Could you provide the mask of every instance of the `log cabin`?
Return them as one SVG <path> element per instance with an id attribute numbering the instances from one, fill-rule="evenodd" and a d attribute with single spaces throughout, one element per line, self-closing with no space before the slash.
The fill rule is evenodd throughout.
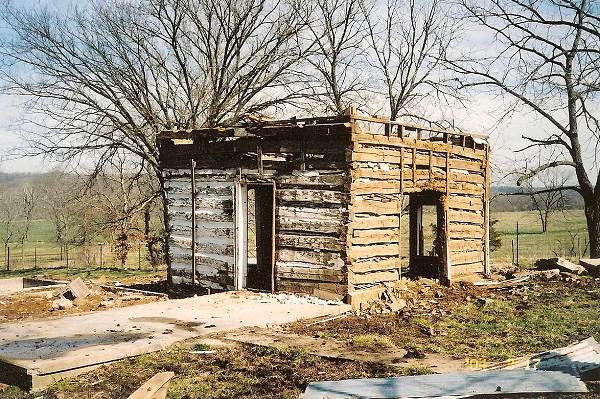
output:
<path id="1" fill-rule="evenodd" d="M 347 299 L 349 294 L 399 280 L 403 275 L 436 278 L 445 283 L 476 273 L 489 274 L 489 240 L 490 150 L 485 136 L 399 122 L 359 114 L 351 108 L 342 116 L 251 122 L 235 127 L 163 131 L 157 139 L 168 201 L 169 239 L 168 262 L 173 284 L 195 284 L 214 291 L 248 289 L 308 294 L 327 299 Z"/>

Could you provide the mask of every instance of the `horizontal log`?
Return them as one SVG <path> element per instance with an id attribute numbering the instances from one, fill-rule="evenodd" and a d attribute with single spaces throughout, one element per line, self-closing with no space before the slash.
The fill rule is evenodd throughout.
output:
<path id="1" fill-rule="evenodd" d="M 316 171 L 296 172 L 296 174 L 290 175 L 279 175 L 276 180 L 278 186 L 282 185 L 285 186 L 312 186 L 335 187 L 340 187 L 345 185 L 346 179 L 345 171 L 342 170 L 338 171 Z"/>
<path id="2" fill-rule="evenodd" d="M 398 269 L 389 270 L 372 272 L 358 274 L 351 271 L 349 271 L 348 280 L 350 284 L 355 284 L 376 283 L 390 281 L 397 281 L 400 277 L 400 273 Z"/>
<path id="3" fill-rule="evenodd" d="M 277 189 L 277 200 L 283 203 L 290 202 L 305 202 L 317 204 L 342 204 L 347 198 L 349 194 L 339 191 L 309 189 Z"/>
<path id="4" fill-rule="evenodd" d="M 475 212 L 465 211 L 450 209 L 448 212 L 448 217 L 450 222 L 454 222 L 471 223 L 483 224 L 484 218 L 482 212 Z"/>
<path id="5" fill-rule="evenodd" d="M 398 200 L 389 201 L 373 200 L 356 200 L 351 204 L 350 208 L 351 212 L 356 213 L 365 213 L 383 215 L 392 215 L 399 214 L 401 210 L 402 206 L 401 202 Z"/>
<path id="6" fill-rule="evenodd" d="M 468 252 L 459 252 L 450 254 L 450 261 L 451 265 L 458 265 L 470 263 L 480 262 L 484 262 L 484 255 L 483 251 L 470 251 Z"/>
<path id="7" fill-rule="evenodd" d="M 279 264 L 277 267 L 277 277 L 282 278 L 304 280 L 320 281 L 325 282 L 340 282 L 344 281 L 345 276 L 342 271 L 325 268 L 320 268 L 314 267 L 310 268 L 304 267 L 291 267 Z"/>
<path id="8" fill-rule="evenodd" d="M 342 221 L 333 219 L 326 220 L 314 219 L 291 218 L 285 217 L 278 217 L 276 220 L 276 228 L 279 235 L 282 232 L 303 232 L 310 231 L 323 234 L 341 234 L 347 229 Z"/>
<path id="9" fill-rule="evenodd" d="M 319 265 L 333 269 L 341 270 L 344 265 L 344 262 L 341 253 L 337 252 L 317 252 L 309 250 L 277 249 L 277 260 L 283 262 L 298 262 Z"/>
<path id="10" fill-rule="evenodd" d="M 389 228 L 398 227 L 398 216 L 374 216 L 376 215 L 364 216 L 354 215 L 354 216 L 350 223 L 350 227 L 354 230 L 366 229 L 370 229 Z"/>
<path id="11" fill-rule="evenodd" d="M 361 246 L 353 245 L 348 249 L 347 254 L 350 261 L 354 261 L 361 258 L 369 258 L 379 256 L 385 256 L 398 255 L 399 251 L 399 247 L 397 243 L 392 244 L 377 244 L 367 245 Z"/>
<path id="12" fill-rule="evenodd" d="M 482 261 L 476 261 L 476 262 L 453 266 L 451 272 L 453 276 L 470 275 L 479 272 L 484 272 L 484 266 Z"/>
<path id="13" fill-rule="evenodd" d="M 450 195 L 448 199 L 448 205 L 450 208 L 468 210 L 479 211 L 483 210 L 484 205 L 482 197 L 463 196 L 457 195 Z"/>
<path id="14" fill-rule="evenodd" d="M 386 270 L 393 269 L 400 269 L 400 259 L 397 257 L 389 257 L 387 258 L 378 258 L 373 260 L 363 261 L 356 261 L 352 262 L 349 266 L 349 270 L 351 270 L 355 273 L 362 273 L 366 272 Z"/>
<path id="15" fill-rule="evenodd" d="M 357 133 L 352 135 L 352 141 L 361 144 L 367 144 L 384 145 L 394 147 L 414 148 L 437 151 L 447 151 L 452 153 L 461 155 L 463 157 L 478 160 L 485 159 L 487 155 L 485 150 L 480 150 L 462 147 L 440 142 L 430 142 L 407 137 L 402 138 L 398 137 L 375 134 Z"/>
<path id="16" fill-rule="evenodd" d="M 483 251 L 483 240 L 477 240 L 455 239 L 450 239 L 448 243 L 449 252 L 479 251 Z"/>
<path id="17" fill-rule="evenodd" d="M 277 243 L 279 247 L 287 247 L 317 250 L 338 251 L 342 251 L 345 247 L 339 236 L 307 235 L 296 234 L 283 232 L 277 235 Z"/>
<path id="18" fill-rule="evenodd" d="M 352 245 L 360 245 L 382 243 L 397 243 L 399 239 L 399 233 L 397 227 L 392 229 L 382 229 L 360 230 L 354 230 L 351 239 Z"/>

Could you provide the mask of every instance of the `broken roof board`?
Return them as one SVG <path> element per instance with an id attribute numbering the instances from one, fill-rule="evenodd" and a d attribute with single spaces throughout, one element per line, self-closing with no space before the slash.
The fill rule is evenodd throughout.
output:
<path id="1" fill-rule="evenodd" d="M 459 397 L 467 397 L 475 395 L 493 395 L 514 393 L 587 392 L 585 384 L 575 377 L 564 373 L 551 371 L 517 370 L 493 370 L 495 371 L 460 373 L 438 374 L 416 376 L 313 382 L 309 384 L 303 396 L 304 399 L 377 398 L 377 399 L 408 398 Z"/>
<path id="2" fill-rule="evenodd" d="M 487 370 L 512 369 L 529 369 L 553 371 L 564 371 L 576 375 L 582 374 L 591 371 L 600 367 L 600 344 L 592 337 L 575 343 L 565 347 L 524 357 L 513 359 L 490 366 Z"/>

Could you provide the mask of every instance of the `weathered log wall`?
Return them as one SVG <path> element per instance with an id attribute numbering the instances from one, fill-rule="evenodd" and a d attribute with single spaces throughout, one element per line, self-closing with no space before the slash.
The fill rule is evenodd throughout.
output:
<path id="1" fill-rule="evenodd" d="M 234 249 L 235 243 L 233 206 L 235 169 L 197 169 L 195 173 L 196 203 L 196 281 L 203 287 L 220 290 L 231 290 L 234 286 Z M 165 169 L 164 174 L 169 205 L 170 241 L 169 246 L 173 283 L 192 283 L 192 232 L 191 228 L 192 206 L 191 169 Z"/>
<path id="2" fill-rule="evenodd" d="M 275 186 L 275 284 L 278 291 L 307 293 L 329 298 L 342 298 L 347 293 L 345 235 L 348 218 L 349 180 L 345 156 L 350 138 L 350 129 L 342 123 L 336 129 L 324 129 L 320 126 L 288 129 L 278 127 L 285 136 L 245 137 L 230 141 L 198 142 L 175 145 L 169 142 L 163 143 L 164 163 L 172 168 L 165 171 L 168 191 L 172 233 L 170 242 L 171 268 L 174 282 L 191 283 L 191 179 L 189 167 L 192 158 L 197 161 L 196 184 L 198 191 L 196 203 L 197 237 L 197 280 L 201 285 L 224 289 L 233 289 L 235 256 L 234 195 L 235 181 L 256 182 L 272 182 Z M 202 226 L 214 226 L 207 230 Z"/>
<path id="3" fill-rule="evenodd" d="M 477 149 L 455 144 L 451 141 L 429 141 L 408 137 L 389 136 L 381 133 L 373 134 L 355 127 L 348 159 L 352 176 L 350 206 L 350 223 L 347 242 L 349 267 L 348 279 L 351 285 L 397 280 L 400 272 L 400 257 L 409 255 L 401 253 L 401 222 L 399 217 L 404 196 L 423 191 L 434 191 L 442 193 L 446 214 L 448 237 L 448 255 L 452 275 L 474 271 L 483 271 L 486 223 L 484 209 L 487 181 L 487 149 Z"/>

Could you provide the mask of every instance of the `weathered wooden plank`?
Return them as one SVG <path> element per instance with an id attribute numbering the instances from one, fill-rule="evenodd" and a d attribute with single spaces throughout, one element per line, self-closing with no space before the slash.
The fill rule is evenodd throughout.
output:
<path id="1" fill-rule="evenodd" d="M 398 226 L 398 216 L 383 216 L 369 215 L 367 216 L 355 215 L 351 222 L 350 226 L 353 230 L 368 229 L 393 228 Z"/>
<path id="2" fill-rule="evenodd" d="M 452 265 L 457 265 L 470 263 L 481 262 L 483 263 L 484 259 L 483 249 L 479 251 L 462 252 L 450 253 L 450 260 Z"/>
<path id="3" fill-rule="evenodd" d="M 290 175 L 283 175 L 277 176 L 276 182 L 278 187 L 293 186 L 312 186 L 335 187 L 339 187 L 344 186 L 346 179 L 345 171 L 341 170 L 337 171 L 323 170 L 310 170 L 308 171 L 295 171 Z"/>
<path id="4" fill-rule="evenodd" d="M 309 235 L 280 232 L 277 236 L 277 243 L 279 247 L 287 247 L 307 249 L 318 250 L 341 251 L 345 248 L 339 236 Z"/>
<path id="5" fill-rule="evenodd" d="M 460 210 L 450 209 L 448 212 L 449 221 L 452 223 L 453 222 L 472 223 L 483 224 L 484 219 L 481 211 L 477 212 L 464 211 Z"/>
<path id="6" fill-rule="evenodd" d="M 367 272 L 394 269 L 400 269 L 400 260 L 394 256 L 395 257 L 381 258 L 376 258 L 372 260 L 362 261 L 353 261 L 349 267 L 354 273 L 362 273 Z"/>
<path id="7" fill-rule="evenodd" d="M 382 229 L 360 230 L 354 230 L 351 240 L 352 245 L 363 245 L 367 244 L 388 243 L 393 243 L 398 241 L 399 235 L 398 228 L 391 228 L 389 229 Z"/>
<path id="8" fill-rule="evenodd" d="M 309 218 L 313 218 L 321 220 L 333 220 L 342 221 L 344 214 L 344 210 L 342 207 L 328 208 L 306 207 L 282 206 L 278 206 L 275 214 L 279 217 L 295 218 L 302 220 Z"/>
<path id="9" fill-rule="evenodd" d="M 277 217 L 276 220 L 276 228 L 279 234 L 283 231 L 296 232 L 312 231 L 317 233 L 326 234 L 341 234 L 345 231 L 345 227 L 343 221 L 334 219 L 313 219 L 309 218 L 305 219 L 299 218 Z"/>
<path id="10" fill-rule="evenodd" d="M 392 215 L 399 214 L 401 210 L 401 206 L 400 202 L 395 199 L 391 201 L 375 200 L 357 200 L 352 203 L 351 208 L 351 212 L 356 213 L 365 213 L 381 215 Z"/>
<path id="11" fill-rule="evenodd" d="M 280 278 L 278 281 L 277 287 L 279 291 L 297 293 L 309 294 L 322 297 L 324 293 L 327 293 L 327 299 L 337 298 L 338 299 L 342 299 L 347 292 L 347 284 L 325 282 L 305 281 L 301 280 Z"/>
<path id="12" fill-rule="evenodd" d="M 318 252 L 307 250 L 279 249 L 277 252 L 277 260 L 283 262 L 299 262 L 320 265 L 339 270 L 344 266 L 344 262 L 341 253 L 337 252 Z"/>
<path id="13" fill-rule="evenodd" d="M 455 209 L 460 209 L 477 211 L 481 211 L 483 208 L 483 200 L 481 196 L 477 197 L 467 196 L 454 195 L 450 195 L 448 199 L 448 207 Z"/>
<path id="14" fill-rule="evenodd" d="M 347 254 L 348 258 L 352 261 L 362 258 L 369 258 L 379 256 L 389 256 L 398 255 L 398 247 L 397 242 L 393 244 L 376 244 L 360 246 L 358 245 L 354 245 L 348 249 Z"/>
<path id="15" fill-rule="evenodd" d="M 390 269 L 392 270 L 387 270 L 364 273 L 354 273 L 353 271 L 349 271 L 348 276 L 348 280 L 350 284 L 357 284 L 374 283 L 390 281 L 395 281 L 400 278 L 400 274 L 398 269 Z"/>
<path id="16" fill-rule="evenodd" d="M 365 144 L 367 143 L 379 145 L 383 144 L 384 145 L 398 147 L 407 147 L 414 148 L 437 151 L 448 151 L 469 158 L 477 160 L 484 159 L 486 155 L 486 151 L 482 150 L 467 148 L 439 142 L 429 142 L 407 137 L 403 138 L 374 134 L 362 133 L 352 134 L 352 141 Z"/>
<path id="17" fill-rule="evenodd" d="M 281 278 L 304 280 L 309 280 L 327 282 L 343 282 L 345 277 L 343 272 L 339 270 L 334 270 L 326 268 L 314 267 L 292 267 L 285 265 L 278 265 L 277 270 L 277 275 Z"/>
<path id="18" fill-rule="evenodd" d="M 297 189 L 294 188 L 290 189 L 281 189 L 277 190 L 277 200 L 283 203 L 290 202 L 306 202 L 314 204 L 343 204 L 343 203 L 349 195 L 341 191 L 326 190 L 306 189 Z"/>
<path id="19" fill-rule="evenodd" d="M 483 247 L 484 243 L 483 243 L 482 239 L 477 240 L 457 239 L 449 239 L 448 245 L 450 252 L 478 251 L 483 251 Z"/>

